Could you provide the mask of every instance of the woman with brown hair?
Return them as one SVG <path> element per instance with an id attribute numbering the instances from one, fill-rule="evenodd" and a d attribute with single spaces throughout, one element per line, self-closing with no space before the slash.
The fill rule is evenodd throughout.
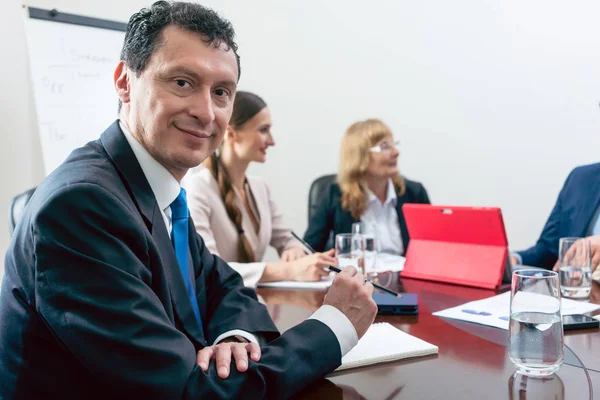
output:
<path id="1" fill-rule="evenodd" d="M 316 281 L 329 274 L 323 268 L 336 263 L 332 252 L 306 255 L 300 243 L 294 239 L 289 228 L 285 226 L 282 216 L 271 197 L 269 188 L 261 177 L 246 176 L 246 170 L 251 162 L 266 162 L 266 149 L 275 145 L 271 132 L 271 116 L 265 102 L 257 95 L 239 90 L 236 95 L 231 119 L 219 151 L 204 162 L 205 168 L 187 177 L 185 183 L 188 193 L 188 204 L 196 229 L 211 252 L 228 262 L 230 266 L 240 273 L 246 286 L 253 287 L 260 281 L 266 282 L 283 280 Z M 268 245 L 274 246 L 282 261 L 270 263 L 261 262 Z"/>
<path id="2" fill-rule="evenodd" d="M 401 206 L 406 203 L 430 203 L 427 192 L 422 184 L 406 179 L 399 174 L 398 165 L 399 152 L 397 148 L 398 143 L 394 138 L 390 129 L 381 121 L 374 118 L 354 123 L 347 130 L 341 142 L 339 169 L 336 182 L 326 189 L 319 202 L 304 237 L 305 241 L 318 251 L 324 251 L 329 246 L 328 241 L 332 231 L 334 236 L 339 233 L 350 233 L 354 222 L 362 222 L 366 230 L 376 234 L 380 252 L 403 255 L 408 245 L 409 238 Z"/>

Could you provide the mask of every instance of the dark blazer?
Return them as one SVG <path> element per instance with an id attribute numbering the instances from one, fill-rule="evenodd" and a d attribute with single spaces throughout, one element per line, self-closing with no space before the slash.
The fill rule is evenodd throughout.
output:
<path id="1" fill-rule="evenodd" d="M 5 260 L 5 275 L 0 296 L 0 399 L 68 398 L 79 399 L 140 398 L 144 399 L 253 398 L 286 398 L 338 366 L 341 361 L 340 347 L 334 334 L 324 323 L 309 319 L 279 336 L 264 306 L 259 303 L 253 290 L 244 287 L 241 277 L 219 258 L 210 254 L 189 221 L 190 244 L 196 293 L 203 321 L 204 337 L 196 323 L 169 236 L 153 193 L 125 137 L 115 121 L 99 139 L 77 150 L 38 187 L 13 235 Z M 260 362 L 251 362 L 246 373 L 238 373 L 233 363 L 230 378 L 223 380 L 217 376 L 214 363 L 205 374 L 196 364 L 196 352 L 230 329 L 244 329 L 265 341 Z"/>
<path id="2" fill-rule="evenodd" d="M 350 233 L 352 229 L 352 224 L 359 221 L 352 217 L 349 211 L 343 210 L 341 204 L 341 190 L 337 183 L 333 183 L 323 193 L 320 199 L 315 212 L 309 223 L 309 226 L 304 236 L 304 240 L 309 244 L 317 251 L 323 251 L 328 250 L 332 246 L 329 240 L 331 234 L 334 236 L 339 233 Z M 403 195 L 398 197 L 396 208 L 404 248 L 407 249 L 410 240 L 402 210 L 403 203 L 414 203 L 431 204 L 428 195 L 424 187 L 421 183 L 405 179 L 405 185 L 406 189 Z"/>
<path id="3" fill-rule="evenodd" d="M 536 244 L 527 250 L 518 252 L 522 259 L 523 264 L 551 269 L 558 258 L 559 238 L 564 237 L 582 237 L 587 235 L 594 216 L 600 205 L 600 163 L 588 165 L 577 167 L 569 174 L 559 195 L 555 205 L 546 223 Z"/>

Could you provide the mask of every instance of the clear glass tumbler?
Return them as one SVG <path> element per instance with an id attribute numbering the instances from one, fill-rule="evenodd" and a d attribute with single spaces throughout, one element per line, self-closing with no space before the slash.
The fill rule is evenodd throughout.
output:
<path id="1" fill-rule="evenodd" d="M 536 270 L 521 270 L 514 272 L 512 277 L 511 292 L 509 335 L 509 357 L 520 373 L 533 377 L 551 376 L 563 364 L 564 354 L 563 347 L 564 343 L 561 310 L 560 284 L 557 272 Z"/>

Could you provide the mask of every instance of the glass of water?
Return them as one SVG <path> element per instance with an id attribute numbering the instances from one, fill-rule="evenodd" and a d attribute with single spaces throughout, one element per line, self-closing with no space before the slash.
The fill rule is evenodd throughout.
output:
<path id="1" fill-rule="evenodd" d="M 377 277 L 378 273 L 377 268 L 377 256 L 378 252 L 376 235 L 374 231 L 370 230 L 362 222 L 358 222 L 352 224 L 352 233 L 362 235 L 364 242 L 364 263 L 365 275 L 372 277 Z"/>
<path id="2" fill-rule="evenodd" d="M 532 270 L 514 271 L 512 278 L 511 293 L 509 335 L 509 357 L 520 373 L 532 377 L 542 377 L 552 375 L 560 366 L 563 362 L 564 355 L 563 346 L 563 330 L 560 305 L 561 305 L 560 288 L 558 274 L 552 271 Z"/>
<path id="3" fill-rule="evenodd" d="M 365 255 L 364 246 L 364 240 L 362 235 L 350 233 L 351 234 L 337 234 L 335 238 L 335 251 L 338 262 L 338 267 L 341 269 L 349 265 L 354 266 L 359 272 L 364 273 L 364 259 Z"/>
<path id="4" fill-rule="evenodd" d="M 562 296 L 574 299 L 588 299 L 592 288 L 592 276 L 591 263 L 592 259 L 591 252 L 591 244 L 588 239 L 569 237 L 559 239 L 559 270 Z"/>

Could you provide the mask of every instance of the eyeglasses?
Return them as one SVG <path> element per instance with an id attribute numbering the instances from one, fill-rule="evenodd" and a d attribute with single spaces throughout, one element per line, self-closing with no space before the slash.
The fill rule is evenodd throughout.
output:
<path id="1" fill-rule="evenodd" d="M 394 140 L 393 142 L 389 142 L 385 141 L 378 145 L 374 146 L 369 149 L 371 152 L 380 153 L 388 153 L 395 149 L 399 146 L 400 141 L 398 140 Z"/>

